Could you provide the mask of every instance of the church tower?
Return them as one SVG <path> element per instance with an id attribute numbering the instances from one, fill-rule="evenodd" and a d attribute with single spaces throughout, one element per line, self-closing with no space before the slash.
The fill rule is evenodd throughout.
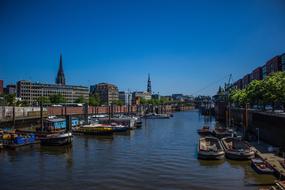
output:
<path id="1" fill-rule="evenodd" d="M 151 94 L 152 92 L 151 85 L 150 74 L 148 74 L 147 88 L 147 92 Z"/>
<path id="2" fill-rule="evenodd" d="M 58 71 L 56 79 L 56 84 L 65 85 L 65 78 L 63 69 L 62 58 L 62 54 L 60 54 L 60 62 Z"/>

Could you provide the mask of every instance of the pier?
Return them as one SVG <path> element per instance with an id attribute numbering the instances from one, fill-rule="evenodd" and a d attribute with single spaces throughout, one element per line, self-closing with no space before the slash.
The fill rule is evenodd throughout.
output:
<path id="1" fill-rule="evenodd" d="M 258 157 L 259 157 L 265 161 L 274 169 L 276 178 L 281 180 L 285 180 L 285 169 L 282 165 L 281 163 L 283 163 L 285 166 L 285 158 L 283 158 L 269 151 L 268 150 L 269 146 L 270 148 L 271 146 L 265 143 L 261 142 L 259 144 L 255 142 L 249 144 L 255 149 L 256 155 Z M 274 149 L 273 146 L 272 149 Z"/>

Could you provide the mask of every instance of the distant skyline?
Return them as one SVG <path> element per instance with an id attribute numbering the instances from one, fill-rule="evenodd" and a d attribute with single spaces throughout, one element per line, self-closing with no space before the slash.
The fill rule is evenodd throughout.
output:
<path id="1" fill-rule="evenodd" d="M 17 0 L 1 0 L 0 5 L 0 79 L 4 80 L 5 85 L 16 82 L 23 79 L 48 83 L 55 83 L 59 62 L 60 55 L 62 51 L 63 67 L 67 84 L 72 84 L 89 86 L 101 82 L 113 83 L 118 86 L 120 90 L 147 90 L 148 72 L 151 76 L 153 92 L 165 95 L 175 93 L 212 95 L 216 93 L 218 87 L 228 81 L 228 75 L 233 74 L 233 80 L 239 79 L 274 56 L 285 53 L 285 0 L 251 0 L 247 1 L 209 0 L 192 1 L 178 0 L 103 0 L 94 1 L 80 0 L 61 1 L 51 0 L 45 1 L 29 0 L 25 1 Z"/>

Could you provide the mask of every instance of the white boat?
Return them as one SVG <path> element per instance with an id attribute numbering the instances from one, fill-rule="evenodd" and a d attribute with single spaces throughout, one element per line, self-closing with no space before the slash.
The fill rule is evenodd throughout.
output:
<path id="1" fill-rule="evenodd" d="M 244 141 L 238 138 L 232 137 L 226 137 L 221 139 L 224 148 L 226 155 L 226 156 L 228 159 L 239 160 L 249 160 L 255 157 L 255 153 L 253 149 Z"/>
<path id="2" fill-rule="evenodd" d="M 198 157 L 199 159 L 216 160 L 224 159 L 225 153 L 219 139 L 218 139 L 214 137 L 202 137 L 199 139 L 198 150 Z"/>

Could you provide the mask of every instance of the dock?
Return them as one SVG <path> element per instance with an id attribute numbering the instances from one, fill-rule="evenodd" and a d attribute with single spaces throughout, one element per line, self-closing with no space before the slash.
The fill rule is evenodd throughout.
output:
<path id="1" fill-rule="evenodd" d="M 256 155 L 258 157 L 259 157 L 265 161 L 273 168 L 275 172 L 275 176 L 280 180 L 285 180 L 285 170 L 284 165 L 285 166 L 284 158 L 280 157 L 273 153 L 268 151 L 267 148 L 270 146 L 264 143 L 258 144 L 254 143 L 250 143 L 253 148 L 255 149 Z M 282 162 L 284 166 L 281 165 Z"/>

